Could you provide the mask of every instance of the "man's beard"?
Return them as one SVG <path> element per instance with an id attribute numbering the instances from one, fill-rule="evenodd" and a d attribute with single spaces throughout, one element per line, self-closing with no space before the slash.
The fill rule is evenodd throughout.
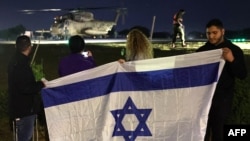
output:
<path id="1" fill-rule="evenodd" d="M 210 39 L 210 42 L 211 44 L 216 45 L 217 45 L 223 42 L 224 37 L 222 36 L 219 37 L 221 38 L 213 39 L 212 38 L 212 43 Z"/>

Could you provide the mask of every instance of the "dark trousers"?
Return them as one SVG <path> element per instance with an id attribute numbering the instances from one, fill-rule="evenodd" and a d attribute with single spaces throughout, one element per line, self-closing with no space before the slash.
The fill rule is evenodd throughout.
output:
<path id="1" fill-rule="evenodd" d="M 19 118 L 15 120 L 16 129 L 15 130 L 17 137 L 18 141 L 30 141 L 32 139 L 34 128 L 34 124 L 36 119 L 36 115 L 30 115 L 32 116 L 22 117 L 24 118 Z"/>
<path id="2" fill-rule="evenodd" d="M 205 141 L 219 141 L 223 141 L 223 127 L 230 113 L 232 104 L 232 100 L 230 99 L 223 99 L 219 100 L 213 100 L 212 105 L 210 110 L 209 115 L 208 121 L 206 134 L 205 137 Z M 211 137 L 211 140 L 210 139 Z"/>
<path id="3" fill-rule="evenodd" d="M 172 43 L 175 43 L 176 41 L 177 35 L 178 33 L 181 39 L 183 45 L 185 42 L 185 36 L 184 27 L 181 26 L 176 24 L 177 25 L 173 25 L 173 34 Z"/>

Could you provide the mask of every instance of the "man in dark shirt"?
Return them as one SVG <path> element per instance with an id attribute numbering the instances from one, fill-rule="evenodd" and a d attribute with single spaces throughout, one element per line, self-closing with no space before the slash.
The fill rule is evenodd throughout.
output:
<path id="1" fill-rule="evenodd" d="M 91 51 L 84 52 L 85 44 L 84 40 L 81 36 L 77 35 L 70 37 L 69 42 L 69 46 L 71 53 L 71 54 L 61 59 L 60 61 L 58 70 L 59 76 L 64 76 L 78 72 L 92 68 L 94 68 L 96 65 L 92 55 Z"/>
<path id="2" fill-rule="evenodd" d="M 234 92 L 235 78 L 243 79 L 246 78 L 247 74 L 243 51 L 237 46 L 232 43 L 224 37 L 225 31 L 223 24 L 219 19 L 212 19 L 207 23 L 206 28 L 206 33 L 208 40 L 205 44 L 196 51 L 204 51 L 216 49 L 222 49 L 222 56 L 226 61 L 217 85 L 212 102 L 211 108 L 209 114 L 206 136 L 205 137 L 205 141 L 209 141 L 209 138 L 212 137 L 212 141 L 223 141 L 223 128 L 224 124 L 230 113 L 232 104 Z"/>
<path id="3" fill-rule="evenodd" d="M 46 85 L 41 81 L 36 81 L 30 66 L 30 58 L 28 57 L 31 52 L 32 48 L 31 42 L 29 37 L 25 36 L 19 36 L 16 41 L 16 51 L 14 55 L 11 59 L 8 66 L 8 83 L 9 111 L 10 119 L 15 125 L 16 138 L 20 141 L 30 141 L 33 135 L 34 123 L 40 107 L 41 101 L 39 94 L 40 90 Z"/>
<path id="4" fill-rule="evenodd" d="M 185 14 L 185 10 L 181 9 L 174 15 L 173 20 L 173 32 L 172 43 L 172 47 L 175 48 L 176 46 L 175 44 L 178 33 L 180 37 L 182 42 L 182 47 L 185 47 L 186 46 L 185 39 L 185 34 L 183 22 L 183 15 Z"/>

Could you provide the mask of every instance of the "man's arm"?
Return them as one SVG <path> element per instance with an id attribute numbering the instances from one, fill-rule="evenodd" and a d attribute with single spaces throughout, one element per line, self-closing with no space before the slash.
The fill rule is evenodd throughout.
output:
<path id="1" fill-rule="evenodd" d="M 238 78 L 241 79 L 243 79 L 247 77 L 247 71 L 245 63 L 244 55 L 242 50 L 238 49 L 237 50 L 235 49 L 233 53 L 232 50 L 226 47 L 224 48 L 222 48 L 223 53 L 222 56 L 227 62 L 229 62 L 230 69 L 231 69 L 233 74 Z"/>

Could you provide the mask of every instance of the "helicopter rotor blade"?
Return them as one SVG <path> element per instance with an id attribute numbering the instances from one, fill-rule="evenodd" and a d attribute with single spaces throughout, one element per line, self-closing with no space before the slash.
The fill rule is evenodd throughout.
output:
<path id="1" fill-rule="evenodd" d="M 18 10 L 21 12 L 25 14 L 33 14 L 37 12 L 55 12 L 64 11 L 61 9 L 36 9 L 38 10 L 30 9 L 26 9 L 22 10 Z"/>
<path id="2" fill-rule="evenodd" d="M 105 7 L 86 7 L 72 8 L 64 9 L 64 10 L 72 12 L 86 11 L 87 9 L 87 11 L 90 10 L 104 10 L 117 9 L 117 7 L 113 6 L 109 6 Z"/>
<path id="3" fill-rule="evenodd" d="M 73 8 L 57 9 L 59 8 L 45 9 L 29 9 L 19 10 L 19 12 L 21 12 L 25 14 L 33 14 L 39 12 L 58 12 L 63 11 L 68 12 L 72 12 L 72 13 L 81 11 L 90 10 L 100 10 L 111 9 L 115 9 L 118 7 L 112 6 L 108 6 L 106 7 L 85 7 Z"/>
<path id="4" fill-rule="evenodd" d="M 118 8 L 117 11 L 121 17 L 122 19 L 122 24 L 125 24 L 125 17 L 127 14 L 127 8 Z"/>
<path id="5" fill-rule="evenodd" d="M 21 12 L 25 14 L 33 14 L 39 12 L 61 12 L 59 11 L 72 12 L 72 13 L 76 12 L 88 10 L 103 10 L 118 9 L 125 9 L 123 8 L 117 8 L 117 6 L 105 6 L 101 7 L 85 7 L 73 8 L 57 9 L 59 8 L 45 9 L 30 9 L 18 10 Z"/>

